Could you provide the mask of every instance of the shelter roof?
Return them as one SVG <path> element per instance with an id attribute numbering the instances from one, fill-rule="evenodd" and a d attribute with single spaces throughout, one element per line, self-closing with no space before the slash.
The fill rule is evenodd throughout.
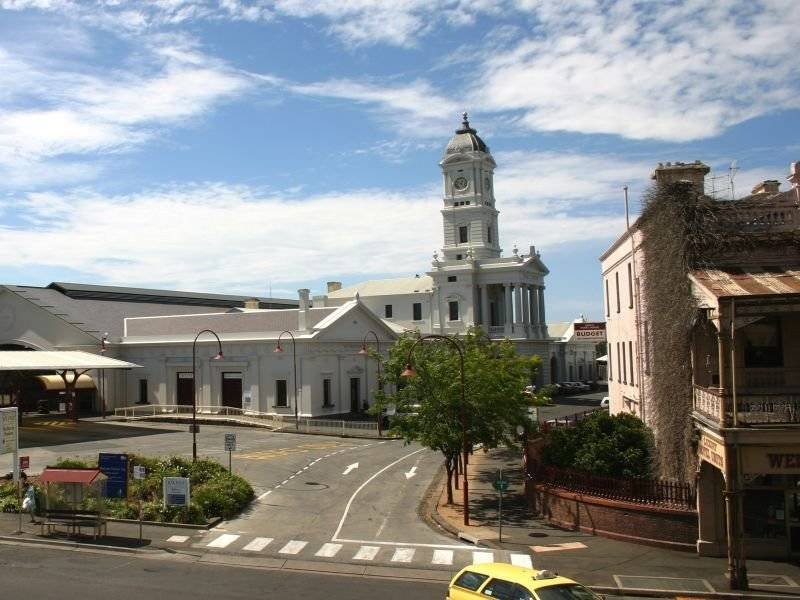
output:
<path id="1" fill-rule="evenodd" d="M 35 370 L 33 371 L 104 369 L 121 369 L 136 368 L 140 366 L 136 364 L 103 356 L 80 351 L 0 351 L 0 371 Z"/>
<path id="2" fill-rule="evenodd" d="M 698 286 L 717 298 L 728 297 L 753 296 L 768 296 L 792 294 L 800 294 L 800 268 L 778 267 L 764 267 L 747 269 L 739 268 L 711 269 L 693 270 L 689 275 L 691 280 Z"/>
<path id="3" fill-rule="evenodd" d="M 427 293 L 431 291 L 433 284 L 433 279 L 427 275 L 411 277 L 373 280 L 365 281 L 327 294 L 329 298 L 351 298 L 358 294 L 364 297 L 421 293 Z"/>
<path id="4" fill-rule="evenodd" d="M 39 482 L 50 483 L 74 483 L 86 485 L 90 485 L 98 481 L 102 481 L 107 480 L 107 476 L 100 470 L 95 468 L 64 468 L 46 467 L 42 472 L 38 479 Z"/>

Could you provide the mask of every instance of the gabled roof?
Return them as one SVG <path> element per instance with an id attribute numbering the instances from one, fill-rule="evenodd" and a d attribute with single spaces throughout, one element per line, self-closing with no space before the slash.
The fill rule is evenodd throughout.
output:
<path id="1" fill-rule="evenodd" d="M 66 468 L 46 467 L 38 478 L 38 482 L 49 483 L 73 483 L 85 485 L 90 485 L 96 482 L 107 480 L 107 476 L 99 469 L 93 468 Z"/>

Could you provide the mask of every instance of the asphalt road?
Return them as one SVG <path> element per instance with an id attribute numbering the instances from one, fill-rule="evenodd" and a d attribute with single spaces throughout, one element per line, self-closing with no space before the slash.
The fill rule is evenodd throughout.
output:
<path id="1" fill-rule="evenodd" d="M 439 583 L 325 574 L 303 571 L 276 570 L 220 566 L 182 557 L 151 559 L 130 555 L 57 550 L 0 544 L 0 566 L 3 598 L 49 600 L 106 600 L 111 597 L 117 600 L 165 599 L 172 600 L 281 598 L 371 600 L 376 598 L 391 599 L 441 600 L 446 592 L 446 583 Z"/>

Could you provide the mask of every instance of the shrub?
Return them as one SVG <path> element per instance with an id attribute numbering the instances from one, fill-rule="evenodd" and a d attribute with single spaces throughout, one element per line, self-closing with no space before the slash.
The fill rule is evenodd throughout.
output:
<path id="1" fill-rule="evenodd" d="M 556 428 L 547 433 L 543 457 L 544 463 L 559 467 L 575 469 L 602 476 L 616 477 L 649 478 L 652 473 L 653 447 L 653 435 L 643 422 L 636 417 L 628 414 L 609 415 L 606 411 L 598 411 L 579 422 L 577 426 L 570 428 Z"/>

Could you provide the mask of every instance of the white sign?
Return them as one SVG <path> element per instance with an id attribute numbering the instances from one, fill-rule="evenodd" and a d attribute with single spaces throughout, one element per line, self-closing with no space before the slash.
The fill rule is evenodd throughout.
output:
<path id="1" fill-rule="evenodd" d="M 224 447 L 225 451 L 236 451 L 236 433 L 226 433 L 225 436 Z"/>
<path id="2" fill-rule="evenodd" d="M 188 478 L 178 477 L 163 477 L 163 488 L 164 502 L 165 506 L 189 506 L 190 502 L 190 482 Z"/>
<path id="3" fill-rule="evenodd" d="M 146 475 L 146 470 L 145 466 L 141 465 L 133 465 L 133 478 L 137 480 L 145 479 Z"/>
<path id="4" fill-rule="evenodd" d="M 4 408 L 0 409 L 0 454 L 7 453 L 16 453 L 18 450 L 18 419 L 16 406 L 9 408 Z"/>

